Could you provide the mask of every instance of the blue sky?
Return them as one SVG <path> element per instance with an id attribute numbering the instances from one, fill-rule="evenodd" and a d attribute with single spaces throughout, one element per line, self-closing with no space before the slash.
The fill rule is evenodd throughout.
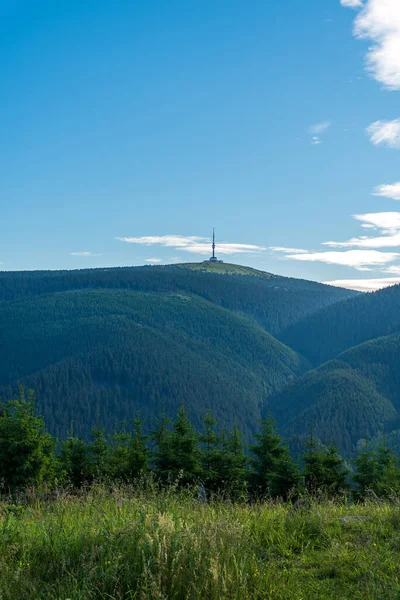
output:
<path id="1" fill-rule="evenodd" d="M 400 3 L 396 0 L 328 0 L 268 2 L 264 0 L 142 1 L 69 0 L 32 2 L 0 0 L 1 83 L 0 269 L 8 270 L 75 268 L 197 261 L 207 258 L 210 232 L 216 226 L 220 258 L 280 274 L 323 281 L 346 281 L 345 285 L 371 289 L 400 280 L 400 36 Z"/>

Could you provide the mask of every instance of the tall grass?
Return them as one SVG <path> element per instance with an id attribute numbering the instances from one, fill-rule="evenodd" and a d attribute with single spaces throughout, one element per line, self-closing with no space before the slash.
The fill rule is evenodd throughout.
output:
<path id="1" fill-rule="evenodd" d="M 78 495 L 62 493 L 57 500 L 45 499 L 38 494 L 26 495 L 20 503 L 0 502 L 0 600 L 81 600 L 100 599 L 181 600 L 266 599 L 281 600 L 341 599 L 345 600 L 400 599 L 400 505 L 373 503 L 350 505 L 325 502 L 313 503 L 298 509 L 279 503 L 248 505 L 225 502 L 201 503 L 189 494 L 169 490 L 95 487 Z"/>

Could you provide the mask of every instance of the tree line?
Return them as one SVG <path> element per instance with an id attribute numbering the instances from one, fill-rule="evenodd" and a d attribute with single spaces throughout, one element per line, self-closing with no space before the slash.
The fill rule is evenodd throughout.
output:
<path id="1" fill-rule="evenodd" d="M 22 387 L 19 398 L 5 403 L 0 409 L 0 480 L 3 493 L 20 491 L 32 486 L 49 489 L 69 485 L 77 489 L 99 480 L 115 482 L 132 483 L 143 477 L 153 477 L 162 485 L 197 486 L 198 492 L 204 498 L 220 494 L 233 500 L 268 497 L 286 500 L 298 498 L 304 493 L 332 498 L 352 494 L 355 499 L 363 499 L 371 493 L 384 499 L 400 493 L 400 458 L 383 443 L 375 449 L 365 444 L 354 461 L 352 473 L 334 444 L 321 444 L 311 431 L 299 464 L 292 458 L 287 446 L 277 432 L 272 418 L 262 420 L 253 444 L 245 448 L 240 431 L 236 426 L 230 431 L 218 431 L 216 420 L 210 412 L 206 413 L 201 431 L 196 431 L 188 416 L 186 408 L 182 405 L 173 421 L 163 415 L 158 419 L 156 428 L 148 435 L 144 434 L 140 415 L 135 416 L 130 431 L 123 422 L 110 436 L 100 424 L 94 426 L 90 442 L 74 435 L 72 424 L 65 441 L 58 446 L 56 439 L 47 431 L 43 417 L 36 413 L 34 393 L 30 391 L 27 398 Z"/>

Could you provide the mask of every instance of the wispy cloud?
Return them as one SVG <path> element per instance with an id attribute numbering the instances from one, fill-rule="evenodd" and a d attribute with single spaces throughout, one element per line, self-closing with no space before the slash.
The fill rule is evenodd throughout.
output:
<path id="1" fill-rule="evenodd" d="M 153 257 L 152 257 L 145 259 L 145 262 L 151 264 L 157 264 L 162 263 L 162 259 Z"/>
<path id="2" fill-rule="evenodd" d="M 397 182 L 393 184 L 386 184 L 380 185 L 374 188 L 372 195 L 377 196 L 389 198 L 389 199 L 400 200 L 400 182 Z"/>
<path id="3" fill-rule="evenodd" d="M 386 145 L 391 148 L 400 149 L 400 118 L 390 121 L 377 121 L 371 124 L 367 129 L 367 133 L 370 137 L 370 141 L 375 145 Z"/>
<path id="4" fill-rule="evenodd" d="M 207 256 L 211 254 L 211 239 L 202 237 L 194 236 L 167 235 L 163 236 L 122 237 L 117 237 L 118 240 L 128 243 L 150 246 L 157 245 L 176 249 L 180 251 Z M 217 243 L 217 254 L 224 255 L 245 254 L 263 252 L 266 248 L 258 245 L 237 243 L 221 243 Z"/>
<path id="5" fill-rule="evenodd" d="M 341 5 L 345 7 L 354 8 L 352 9 L 362 8 L 363 6 L 363 2 L 360 0 L 340 0 Z"/>
<path id="6" fill-rule="evenodd" d="M 309 133 L 313 135 L 320 135 L 326 131 L 331 125 L 331 121 L 322 121 L 324 122 L 317 123 L 313 125 L 309 128 Z"/>
<path id="7" fill-rule="evenodd" d="M 286 247 L 278 247 L 272 246 L 274 247 L 270 247 L 267 249 L 276 252 L 280 252 L 288 254 L 295 253 L 307 253 L 308 251 L 303 249 Z"/>
<path id="8" fill-rule="evenodd" d="M 288 258 L 299 261 L 320 262 L 328 264 L 352 267 L 359 270 L 365 270 L 364 267 L 380 267 L 397 259 L 400 255 L 399 253 L 393 253 L 381 252 L 374 250 L 348 250 L 346 251 L 310 252 L 306 254 L 298 254 L 288 255 Z"/>
<path id="9" fill-rule="evenodd" d="M 391 248 L 400 247 L 400 212 L 385 212 L 381 213 L 372 213 L 353 215 L 356 220 L 360 221 L 363 227 L 379 230 L 380 235 L 372 237 L 366 236 L 355 237 L 345 241 L 341 242 L 332 241 L 324 242 L 323 245 L 336 248 Z"/>
<path id="10" fill-rule="evenodd" d="M 400 229 L 400 212 L 381 212 L 377 213 L 354 214 L 353 216 L 357 221 L 361 222 L 364 226 L 368 225 L 386 231 L 392 231 Z"/>
<path id="11" fill-rule="evenodd" d="M 331 121 L 322 121 L 324 122 L 320 122 L 313 125 L 308 129 L 308 133 L 312 136 L 311 140 L 311 144 L 314 145 L 318 145 L 322 143 L 320 137 L 323 133 L 327 131 L 331 125 Z"/>
<path id="12" fill-rule="evenodd" d="M 83 252 L 71 252 L 70 254 L 71 256 L 88 257 L 100 256 L 100 254 L 86 251 L 81 251 Z"/>
<path id="13" fill-rule="evenodd" d="M 341 4 L 356 8 L 362 8 L 355 20 L 354 29 L 355 38 L 370 40 L 372 43 L 368 49 L 366 57 L 366 67 L 368 72 L 379 82 L 389 89 L 394 90 L 400 90 L 400 0 L 368 0 L 364 3 L 348 0 L 342 0 Z"/>
<path id="14" fill-rule="evenodd" d="M 376 291 L 383 288 L 395 285 L 400 283 L 400 277 L 396 277 L 394 278 L 387 278 L 365 279 L 357 279 L 353 280 L 349 279 L 344 280 L 324 281 L 325 284 L 354 290 L 362 292 L 369 292 Z"/>

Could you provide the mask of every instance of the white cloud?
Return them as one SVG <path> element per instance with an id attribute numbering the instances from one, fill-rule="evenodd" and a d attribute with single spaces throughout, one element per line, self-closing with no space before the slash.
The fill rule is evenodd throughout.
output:
<path id="1" fill-rule="evenodd" d="M 211 239 L 202 237 L 192 236 L 166 235 L 164 236 L 121 237 L 116 238 L 126 243 L 144 245 L 149 246 L 158 245 L 166 247 L 171 247 L 177 250 L 184 251 L 189 253 L 207 256 L 211 254 Z M 216 254 L 223 255 L 244 254 L 261 252 L 267 249 L 258 245 L 235 243 L 217 243 Z"/>
<path id="2" fill-rule="evenodd" d="M 295 254 L 302 253 L 308 253 L 308 251 L 303 249 L 294 248 L 286 247 L 269 247 L 268 250 L 271 250 L 275 252 L 290 253 L 297 253 Z"/>
<path id="3" fill-rule="evenodd" d="M 367 129 L 367 133 L 370 137 L 370 141 L 375 145 L 379 145 L 383 144 L 396 149 L 400 149 L 400 118 L 390 121 L 377 121 L 371 124 Z"/>
<path id="4" fill-rule="evenodd" d="M 392 235 L 387 236 L 371 237 L 363 237 L 353 238 L 347 241 L 343 242 L 326 242 L 322 245 L 326 245 L 330 247 L 343 248 L 347 247 L 370 248 L 392 248 L 400 246 L 400 232 Z"/>
<path id="5" fill-rule="evenodd" d="M 319 262 L 344 266 L 352 267 L 359 270 L 365 267 L 376 266 L 382 266 L 397 259 L 400 255 L 399 253 L 391 253 L 381 252 L 374 250 L 346 250 L 348 251 L 316 252 L 310 252 L 306 254 L 297 254 L 289 255 L 288 258 L 300 261 Z"/>
<path id="6" fill-rule="evenodd" d="M 71 252 L 71 256 L 90 257 L 98 256 L 101 254 L 98 254 L 86 251 L 82 251 L 84 252 Z"/>
<path id="7" fill-rule="evenodd" d="M 377 196 L 388 198 L 396 200 L 400 200 L 400 182 L 397 182 L 393 184 L 385 184 L 375 187 L 372 195 Z"/>
<path id="8" fill-rule="evenodd" d="M 392 265 L 394 266 L 387 267 L 384 272 L 387 273 L 393 274 L 400 275 L 400 265 Z"/>
<path id="9" fill-rule="evenodd" d="M 322 142 L 318 136 L 313 136 L 312 139 L 311 144 L 314 145 L 318 145 L 322 143 Z"/>
<path id="10" fill-rule="evenodd" d="M 363 225 L 370 225 L 376 228 L 389 231 L 400 230 L 400 212 L 381 212 L 379 213 L 374 213 L 358 214 L 352 215 L 355 219 L 363 223 Z"/>
<path id="11" fill-rule="evenodd" d="M 361 0 L 340 0 L 341 5 L 345 7 L 354 8 L 362 8 L 363 6 L 363 4 Z"/>
<path id="12" fill-rule="evenodd" d="M 366 279 L 346 280 L 342 280 L 326 281 L 322 283 L 326 283 L 325 284 L 363 292 L 374 291 L 387 287 L 398 284 L 400 283 L 400 277 L 393 278 L 386 278 Z"/>
<path id="13" fill-rule="evenodd" d="M 347 5 L 363 8 L 355 19 L 354 34 L 357 38 L 371 40 L 373 44 L 369 47 L 366 57 L 367 69 L 375 79 L 389 89 L 394 90 L 400 90 L 400 0 L 369 0 L 364 4 L 352 2 L 350 5 L 347 0 Z"/>
<path id="14" fill-rule="evenodd" d="M 158 264 L 162 262 L 162 259 L 158 258 L 153 257 L 145 259 L 145 262 L 151 264 Z"/>
<path id="15" fill-rule="evenodd" d="M 309 129 L 309 133 L 315 136 L 318 136 L 325 132 L 331 125 L 331 121 L 325 121 L 312 125 Z"/>
<path id="16" fill-rule="evenodd" d="M 329 241 L 321 244 L 329 247 L 342 248 L 356 247 L 361 248 L 392 248 L 400 246 L 400 212 L 385 212 L 381 213 L 373 213 L 353 215 L 355 219 L 361 222 L 364 228 L 368 228 L 379 229 L 381 235 L 374 237 L 363 236 L 355 237 L 343 242 Z"/>

